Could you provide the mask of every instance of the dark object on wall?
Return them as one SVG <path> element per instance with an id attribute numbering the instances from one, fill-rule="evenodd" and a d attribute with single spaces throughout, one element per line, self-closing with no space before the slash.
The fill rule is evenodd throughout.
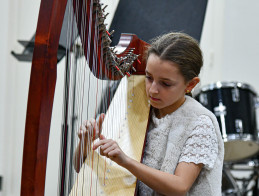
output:
<path id="1" fill-rule="evenodd" d="M 24 48 L 25 49 L 21 52 L 23 53 L 16 53 L 15 51 L 11 51 L 11 53 L 18 61 L 31 62 L 32 60 L 33 53 L 34 47 L 35 38 L 35 34 L 34 34 L 31 39 L 30 41 L 18 40 L 18 41 Z M 69 27 L 68 28 L 69 12 L 69 7 L 67 6 L 63 22 L 62 27 L 61 33 L 60 37 L 59 42 L 57 57 L 57 62 L 58 62 L 66 55 L 67 39 L 67 30 Z M 77 36 L 77 28 L 74 26 L 73 25 L 74 32 Z M 76 37 L 76 35 L 74 39 L 75 41 Z"/>
<path id="2" fill-rule="evenodd" d="M 115 30 L 113 41 L 113 45 L 117 45 L 121 33 L 128 33 L 128 32 L 136 34 L 139 38 L 147 42 L 154 37 L 170 31 L 180 31 L 188 34 L 200 41 L 201 34 L 207 5 L 207 0 L 180 0 L 164 0 L 160 1 L 154 0 L 120 0 L 111 25 L 110 30 Z"/>
<path id="3" fill-rule="evenodd" d="M 19 54 L 14 51 L 11 51 L 11 53 L 18 61 L 31 62 L 32 60 L 34 46 L 35 36 L 35 34 L 30 41 L 18 40 L 18 41 L 24 48 L 23 52 Z M 57 55 L 57 62 L 58 62 L 65 56 L 66 52 L 66 48 L 60 44 L 59 47 Z"/>

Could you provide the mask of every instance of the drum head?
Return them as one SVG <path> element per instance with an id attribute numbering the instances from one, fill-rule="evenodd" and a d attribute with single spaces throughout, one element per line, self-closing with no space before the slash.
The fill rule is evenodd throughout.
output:
<path id="1" fill-rule="evenodd" d="M 240 160 L 245 159 L 254 155 L 259 151 L 259 144 L 253 141 L 235 140 L 231 141 L 229 141 L 224 143 L 225 149 L 224 161 L 236 161 Z"/>

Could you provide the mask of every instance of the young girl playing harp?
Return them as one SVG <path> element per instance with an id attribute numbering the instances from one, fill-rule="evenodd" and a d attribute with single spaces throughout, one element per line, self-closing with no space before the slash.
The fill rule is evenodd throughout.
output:
<path id="1" fill-rule="evenodd" d="M 103 113 L 97 123 L 95 120 L 85 121 L 79 134 L 79 138 L 88 133 L 89 129 L 93 128 L 95 135 L 99 135 L 100 140 L 93 144 L 93 150 L 100 148 L 100 153 L 125 168 L 137 177 L 137 195 L 164 195 L 221 196 L 222 165 L 223 167 L 224 146 L 218 124 L 215 116 L 189 95 L 192 90 L 200 81 L 198 75 L 203 64 L 202 53 L 196 40 L 189 36 L 183 33 L 169 33 L 154 39 L 147 52 L 146 79 L 146 93 L 151 105 L 151 118 L 148 130 L 142 163 L 137 162 L 125 154 L 114 140 L 107 138 L 100 133 L 104 115 Z M 75 158 L 75 167 L 78 172 L 77 162 Z M 77 149 L 75 155 L 79 154 L 80 149 Z M 88 156 L 84 153 L 84 157 Z"/>

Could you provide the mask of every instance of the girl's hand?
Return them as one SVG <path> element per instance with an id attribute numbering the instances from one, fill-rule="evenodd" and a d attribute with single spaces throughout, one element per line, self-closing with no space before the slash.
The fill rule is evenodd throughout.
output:
<path id="1" fill-rule="evenodd" d="M 99 138 L 100 135 L 102 130 L 102 124 L 104 120 L 105 115 L 106 114 L 102 113 L 99 118 L 97 123 L 96 120 L 92 118 L 89 120 L 84 121 L 80 128 L 79 132 L 78 133 L 78 137 L 80 138 L 80 142 L 83 139 L 87 144 L 87 141 L 93 141 L 98 138 Z"/>
<path id="2" fill-rule="evenodd" d="M 92 142 L 100 136 L 102 129 L 102 125 L 104 120 L 105 114 L 102 113 L 97 121 L 93 119 L 88 120 L 84 121 L 82 127 L 81 125 L 80 129 L 78 133 L 78 136 L 80 140 L 75 151 L 73 159 L 74 169 L 75 167 L 76 172 L 79 172 L 83 162 L 87 156 L 89 151 L 89 147 L 91 146 Z"/>
<path id="3" fill-rule="evenodd" d="M 107 139 L 102 135 L 100 135 L 100 140 L 93 145 L 93 149 L 96 150 L 99 146 L 100 148 L 100 154 L 109 158 L 113 161 L 122 166 L 126 164 L 129 160 L 129 158 L 121 149 L 118 145 L 117 142 L 111 139 Z"/>

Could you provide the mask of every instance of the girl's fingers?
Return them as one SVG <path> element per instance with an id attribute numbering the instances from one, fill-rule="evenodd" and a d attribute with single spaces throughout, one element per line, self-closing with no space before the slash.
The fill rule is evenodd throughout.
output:
<path id="1" fill-rule="evenodd" d="M 105 115 L 106 114 L 102 113 L 101 114 L 98 120 L 98 124 L 99 136 L 101 134 L 103 121 L 104 121 Z"/>
<path id="2" fill-rule="evenodd" d="M 105 115 L 106 114 L 102 113 L 99 118 L 98 120 L 98 124 L 94 118 L 92 118 L 89 120 L 87 120 L 83 121 L 82 125 L 80 127 L 80 133 L 78 133 L 78 137 L 81 138 L 87 134 L 87 136 L 91 136 L 92 138 L 94 135 L 94 139 L 97 139 L 99 136 L 102 128 L 102 124 L 104 120 Z"/>
<path id="3" fill-rule="evenodd" d="M 104 140 L 101 140 L 97 142 L 93 145 L 93 150 L 95 150 L 104 143 Z"/>
<path id="4" fill-rule="evenodd" d="M 80 139 L 82 138 L 82 131 L 80 130 L 77 134 Z"/>
<path id="5" fill-rule="evenodd" d="M 90 124 L 92 128 L 96 128 L 96 123 L 95 119 L 91 118 L 89 121 Z"/>
<path id="6" fill-rule="evenodd" d="M 90 121 L 87 121 L 86 124 L 85 128 L 87 129 L 87 130 L 91 128 L 92 125 L 91 125 Z"/>
<path id="7" fill-rule="evenodd" d="M 86 127 L 87 126 L 87 122 L 89 121 L 86 120 L 84 121 L 83 121 L 82 125 Z"/>
<path id="8" fill-rule="evenodd" d="M 107 156 L 110 158 L 113 158 L 119 155 L 120 154 L 120 150 L 117 148 L 113 149 L 112 151 L 108 152 Z"/>
<path id="9" fill-rule="evenodd" d="M 112 144 L 113 140 L 103 139 L 100 140 L 93 145 L 93 149 L 96 150 L 98 147 L 102 146 L 102 150 L 106 149 L 106 148 Z"/>
<path id="10" fill-rule="evenodd" d="M 80 126 L 80 131 L 83 132 L 87 131 L 86 130 L 86 127 L 83 125 Z"/>
<path id="11" fill-rule="evenodd" d="M 100 138 L 99 136 L 100 140 L 102 140 L 106 139 L 104 135 L 102 134 L 100 134 Z"/>
<path id="12" fill-rule="evenodd" d="M 104 147 L 105 146 L 101 146 L 101 149 L 104 155 L 108 155 L 109 153 L 110 152 L 117 148 L 117 145 L 114 143 L 110 144 L 112 145 L 108 145 Z"/>
<path id="13" fill-rule="evenodd" d="M 113 158 L 112 157 L 117 155 L 118 154 L 120 150 L 119 147 L 115 141 L 111 140 L 103 139 L 105 140 L 101 140 L 94 144 L 93 149 L 96 150 L 99 146 L 100 148 L 100 154 L 109 158 Z"/>

